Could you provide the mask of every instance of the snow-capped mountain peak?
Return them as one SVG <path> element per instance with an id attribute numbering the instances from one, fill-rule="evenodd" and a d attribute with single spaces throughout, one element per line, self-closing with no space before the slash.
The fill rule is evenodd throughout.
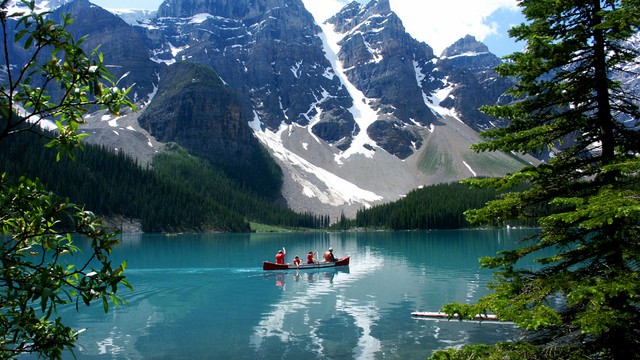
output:
<path id="1" fill-rule="evenodd" d="M 266 170 L 255 161 L 256 137 L 278 162 L 284 175 L 282 195 L 291 209 L 305 212 L 352 215 L 360 208 L 396 199 L 420 185 L 452 181 L 472 176 L 490 176 L 517 169 L 522 163 L 507 155 L 484 158 L 468 149 L 478 139 L 475 131 L 493 124 L 476 111 L 479 105 L 495 103 L 509 85 L 500 82 L 487 64 L 496 59 L 470 38 L 441 58 L 435 56 L 430 46 L 411 37 L 386 0 L 374 0 L 365 5 L 354 1 L 324 23 L 318 25 L 301 0 L 166 0 L 155 15 L 110 9 L 111 14 L 86 1 L 75 1 L 64 8 L 77 17 L 71 29 L 81 36 L 88 35 L 84 45 L 94 49 L 98 44 L 115 76 L 128 72 L 122 86 L 134 86 L 132 93 L 141 110 L 128 120 L 139 122 L 135 132 L 105 128 L 100 114 L 87 126 L 95 128 L 96 141 L 126 149 L 150 148 L 148 143 L 175 142 L 192 152 L 249 177 L 263 177 Z M 42 9 L 49 9 L 68 1 L 42 2 Z M 219 78 L 203 87 L 202 76 Z"/>

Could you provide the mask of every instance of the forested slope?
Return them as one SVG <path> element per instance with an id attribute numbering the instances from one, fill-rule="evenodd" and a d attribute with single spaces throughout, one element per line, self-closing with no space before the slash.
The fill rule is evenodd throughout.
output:
<path id="1" fill-rule="evenodd" d="M 488 201 L 496 198 L 496 191 L 489 189 L 472 189 L 460 183 L 450 183 L 434 185 L 411 191 L 406 197 L 395 202 L 380 205 L 358 211 L 354 225 L 358 227 L 391 229 L 396 230 L 431 229 L 456 229 L 465 228 L 470 226 L 464 215 L 466 210 L 482 207 Z"/>
<path id="2" fill-rule="evenodd" d="M 250 230 L 248 220 L 274 225 L 315 227 L 328 225 L 328 218 L 305 214 L 298 214 L 280 207 L 256 194 L 243 189 L 205 161 L 192 156 L 176 147 L 174 151 L 158 156 L 150 168 L 142 168 L 127 156 L 92 145 L 86 146 L 85 151 L 76 152 L 76 161 L 64 157 L 57 163 L 55 151 L 45 148 L 46 138 L 25 132 L 0 144 L 0 172 L 6 172 L 9 179 L 15 179 L 24 175 L 41 180 L 48 189 L 79 204 L 85 204 L 87 209 L 104 216 L 122 216 L 141 220 L 143 232 L 218 231 L 242 232 Z"/>

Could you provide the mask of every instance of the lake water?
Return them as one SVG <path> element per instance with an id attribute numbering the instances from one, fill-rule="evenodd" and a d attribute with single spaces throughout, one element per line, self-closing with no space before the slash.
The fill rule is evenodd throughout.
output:
<path id="1" fill-rule="evenodd" d="M 60 310 L 65 321 L 75 329 L 87 328 L 80 337 L 76 355 L 78 359 L 424 359 L 435 350 L 471 343 L 494 343 L 518 334 L 512 325 L 439 320 L 421 320 L 410 317 L 412 311 L 437 311 L 447 302 L 471 302 L 486 294 L 485 284 L 491 277 L 491 271 L 479 269 L 478 257 L 492 255 L 501 250 L 514 247 L 514 242 L 532 231 L 520 230 L 279 234 L 187 234 L 174 236 L 154 235 L 124 235 L 122 244 L 113 252 L 114 263 L 127 259 L 128 264 L 126 274 L 135 291 L 122 288 L 120 293 L 129 303 L 104 314 L 100 303 L 76 312 L 74 306 Z M 273 260 L 276 250 L 286 246 L 288 263 L 296 254 L 305 259 L 309 250 L 322 252 L 331 246 L 338 257 L 352 255 L 349 268 L 325 270 L 266 272 L 261 269 L 263 260 Z"/>

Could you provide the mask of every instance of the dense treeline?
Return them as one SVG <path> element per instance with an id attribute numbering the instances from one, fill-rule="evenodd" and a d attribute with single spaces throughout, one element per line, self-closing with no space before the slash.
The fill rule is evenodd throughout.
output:
<path id="1" fill-rule="evenodd" d="M 220 169 L 229 178 L 235 183 L 239 184 L 244 188 L 256 193 L 270 201 L 276 200 L 281 195 L 283 174 L 282 170 L 266 149 L 260 145 L 254 151 L 253 162 L 251 165 L 243 164 L 216 164 L 215 167 Z M 260 177 L 255 175 L 260 173 Z"/>
<path id="2" fill-rule="evenodd" d="M 175 186 L 185 186 L 203 199 L 207 198 L 236 213 L 241 214 L 246 218 L 250 220 L 267 224 L 291 227 L 323 228 L 329 226 L 330 216 L 319 216 L 309 213 L 299 214 L 275 204 L 267 198 L 262 198 L 257 194 L 240 188 L 221 171 L 213 167 L 205 160 L 190 155 L 185 151 L 174 146 L 170 151 L 158 155 L 154 158 L 153 167 L 157 174 L 171 183 Z"/>
<path id="3" fill-rule="evenodd" d="M 75 161 L 64 157 L 56 163 L 56 152 L 42 146 L 49 140 L 30 133 L 24 133 L 0 144 L 0 150 L 3 155 L 0 159 L 0 172 L 6 172 L 9 179 L 15 179 L 24 175 L 41 180 L 48 189 L 104 216 L 122 216 L 141 220 L 142 230 L 146 232 L 215 231 L 246 232 L 250 230 L 248 220 L 273 225 L 299 227 L 327 227 L 330 218 L 311 214 L 298 214 L 290 210 L 281 208 L 269 201 L 248 193 L 204 161 L 191 156 L 183 151 L 175 151 L 159 156 L 150 168 L 143 168 L 130 158 L 121 153 L 116 153 L 97 146 L 87 145 L 84 151 L 77 152 Z"/>
<path id="4" fill-rule="evenodd" d="M 470 226 L 464 215 L 465 210 L 483 207 L 486 202 L 496 198 L 496 190 L 488 189 L 472 189 L 465 185 L 458 183 L 434 185 L 411 191 L 406 197 L 395 202 L 376 206 L 369 209 L 362 209 L 358 211 L 354 223 L 356 227 L 381 228 L 396 230 L 427 229 L 456 229 L 465 228 Z"/>

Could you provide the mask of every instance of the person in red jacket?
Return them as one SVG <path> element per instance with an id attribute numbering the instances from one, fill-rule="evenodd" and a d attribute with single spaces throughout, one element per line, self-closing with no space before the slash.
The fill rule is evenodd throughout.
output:
<path id="1" fill-rule="evenodd" d="M 280 250 L 279 250 L 275 257 L 276 257 L 276 263 L 279 264 L 285 264 L 285 259 L 286 251 L 284 247 Z"/>
<path id="2" fill-rule="evenodd" d="M 301 259 L 297 256 L 295 256 L 293 263 L 295 266 L 299 268 L 299 267 L 301 263 Z"/>
<path id="3" fill-rule="evenodd" d="M 317 260 L 314 259 L 314 252 L 310 251 L 307 256 L 307 264 L 313 264 L 317 263 Z M 317 250 L 316 251 L 317 253 Z"/>

